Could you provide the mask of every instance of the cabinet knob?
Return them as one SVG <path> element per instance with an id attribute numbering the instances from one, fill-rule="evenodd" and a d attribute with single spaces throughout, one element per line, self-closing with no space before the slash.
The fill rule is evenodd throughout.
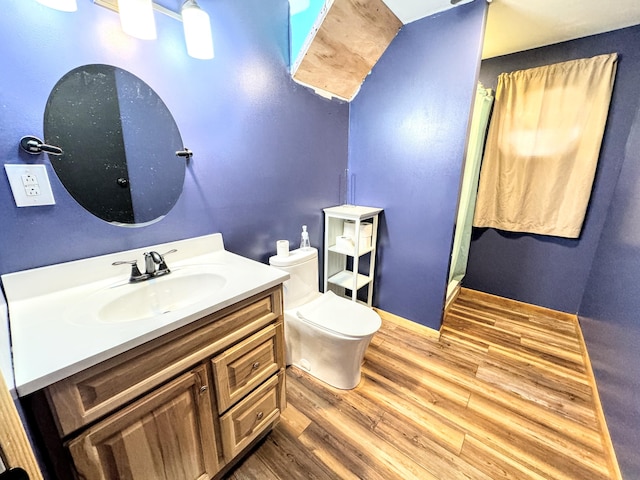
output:
<path id="1" fill-rule="evenodd" d="M 253 362 L 252 368 L 253 370 L 257 370 L 260 366 L 260 362 L 255 362 L 254 364 Z"/>
<path id="2" fill-rule="evenodd" d="M 264 412 L 261 411 L 257 412 L 256 417 L 259 421 L 260 420 L 263 418 L 263 413 Z"/>
<path id="3" fill-rule="evenodd" d="M 209 386 L 204 385 L 202 386 L 201 386 L 199 390 L 201 392 L 199 393 L 203 393 L 207 391 L 208 387 Z"/>

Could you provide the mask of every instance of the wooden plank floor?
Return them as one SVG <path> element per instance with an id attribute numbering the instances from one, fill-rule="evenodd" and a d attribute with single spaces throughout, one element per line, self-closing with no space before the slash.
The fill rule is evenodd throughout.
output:
<path id="1" fill-rule="evenodd" d="M 227 478 L 235 480 L 262 479 L 610 479 L 620 478 L 601 428 L 601 414 L 594 395 L 592 373 L 582 350 L 583 345 L 576 317 L 463 289 L 447 313 L 439 338 L 429 330 L 381 312 L 383 324 L 366 353 L 361 384 L 352 391 L 342 391 L 327 386 L 292 366 L 287 371 L 287 406 L 278 425 Z"/>

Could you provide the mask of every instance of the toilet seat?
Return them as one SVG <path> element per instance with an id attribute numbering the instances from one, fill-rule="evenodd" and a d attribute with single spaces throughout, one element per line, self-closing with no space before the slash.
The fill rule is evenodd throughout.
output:
<path id="1" fill-rule="evenodd" d="M 296 316 L 301 320 L 327 330 L 346 336 L 356 338 L 365 337 L 374 333 L 381 327 L 381 319 L 377 313 L 365 306 L 338 296 L 329 291 L 308 303 L 296 309 Z"/>

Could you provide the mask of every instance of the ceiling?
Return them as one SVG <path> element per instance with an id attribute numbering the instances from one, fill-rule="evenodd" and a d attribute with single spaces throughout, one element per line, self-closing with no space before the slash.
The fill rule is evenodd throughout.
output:
<path id="1" fill-rule="evenodd" d="M 616 0 L 612 2 L 605 0 L 493 0 L 489 7 L 483 54 L 483 58 L 488 58 L 538 47 L 640 24 L 640 0 Z M 450 0 L 383 0 L 387 5 L 405 25 L 421 18 L 452 8 Z M 473 0 L 461 0 L 456 6 L 468 3 Z"/>

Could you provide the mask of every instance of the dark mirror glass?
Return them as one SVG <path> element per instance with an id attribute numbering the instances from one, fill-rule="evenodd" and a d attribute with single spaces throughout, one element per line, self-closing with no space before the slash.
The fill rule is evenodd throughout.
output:
<path id="1" fill-rule="evenodd" d="M 58 146 L 64 151 L 61 156 L 48 156 L 55 171 L 69 193 L 87 210 L 107 222 L 129 226 L 152 223 L 164 217 L 175 204 L 182 191 L 185 174 L 185 159 L 177 156 L 176 152 L 184 149 L 178 128 L 169 110 L 160 98 L 145 82 L 125 70 L 108 65 L 95 64 L 78 67 L 64 75 L 52 90 L 47 102 L 44 118 L 45 143 Z"/>

